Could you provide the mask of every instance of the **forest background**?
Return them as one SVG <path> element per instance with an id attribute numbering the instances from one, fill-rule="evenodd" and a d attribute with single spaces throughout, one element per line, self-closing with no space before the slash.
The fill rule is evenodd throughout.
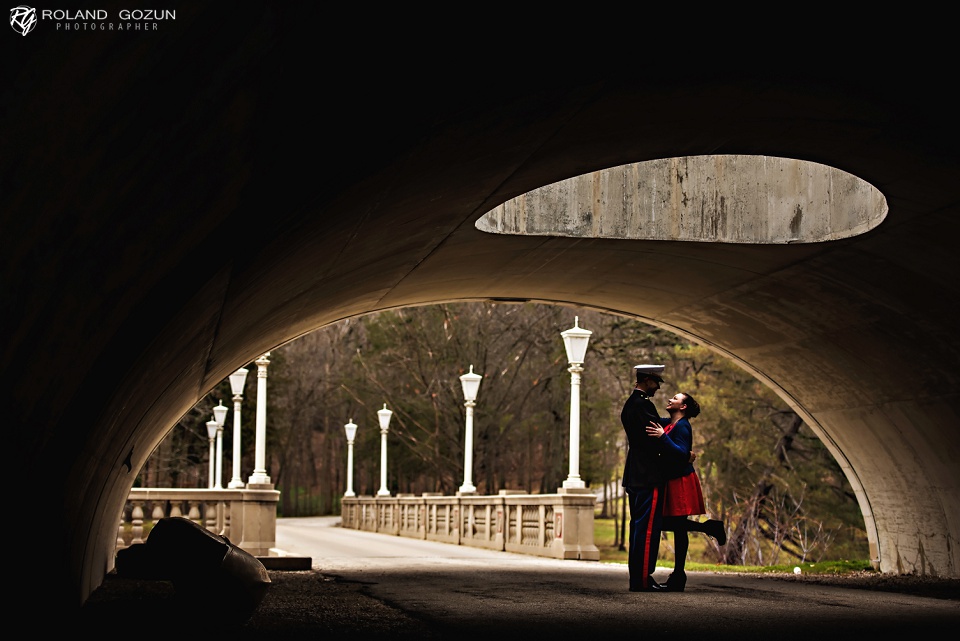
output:
<path id="1" fill-rule="evenodd" d="M 388 434 L 387 487 L 392 494 L 432 492 L 454 495 L 464 480 L 464 438 L 466 411 L 459 377 L 472 367 L 482 378 L 474 412 L 473 482 L 479 495 L 495 494 L 501 489 L 517 489 L 532 493 L 555 493 L 569 473 L 571 377 L 561 334 L 575 324 L 591 331 L 580 388 L 580 479 L 598 492 L 598 516 L 616 519 L 617 543 L 622 547 L 626 508 L 619 485 L 627 446 L 618 414 L 635 383 L 633 365 L 644 363 L 665 364 L 664 383 L 654 399 L 663 416 L 666 400 L 680 391 L 696 396 L 704 411 L 692 421 L 698 470 L 707 502 L 708 516 L 726 522 L 729 542 L 720 548 L 712 538 L 693 560 L 731 565 L 771 565 L 790 562 L 869 558 L 863 518 L 849 482 L 826 447 L 796 413 L 768 387 L 722 355 L 641 321 L 578 307 L 525 303 L 452 303 L 393 310 L 351 319 L 311 332 L 270 352 L 267 373 L 267 473 L 281 494 L 279 514 L 286 517 L 339 514 L 341 497 L 346 488 L 347 443 L 344 425 L 351 421 L 358 425 L 354 446 L 354 489 L 358 495 L 374 495 L 380 486 L 380 431 L 376 412 L 385 405 L 393 412 Z M 135 484 L 146 487 L 204 487 L 208 484 L 209 452 L 206 424 L 220 401 L 231 409 L 223 432 L 224 486 L 232 472 L 232 391 L 226 379 L 181 419 L 147 461 Z M 249 363 L 241 410 L 241 479 L 246 480 L 254 466 L 257 365 Z"/>

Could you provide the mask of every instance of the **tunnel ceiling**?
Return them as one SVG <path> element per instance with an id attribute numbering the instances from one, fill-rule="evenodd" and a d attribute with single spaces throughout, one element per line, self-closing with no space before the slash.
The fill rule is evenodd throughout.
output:
<path id="1" fill-rule="evenodd" d="M 0 203 L 5 250 L 3 261 L 3 391 L 15 480 L 49 505 L 31 539 L 41 571 L 15 558 L 12 575 L 26 578 L 19 591 L 65 611 L 88 596 L 110 566 L 119 513 L 136 471 L 172 424 L 214 385 L 261 354 L 318 327 L 379 309 L 452 300 L 519 298 L 594 307 L 650 321 L 725 353 L 778 391 L 827 443 L 857 490 L 875 554 L 885 571 L 960 576 L 960 415 L 960 355 L 953 305 L 958 293 L 958 130 L 952 104 L 934 90 L 951 71 L 934 59 L 905 74 L 878 67 L 822 67 L 778 56 L 736 69 L 662 67 L 631 74 L 571 71 L 562 83 L 483 67 L 441 76 L 397 48 L 380 69 L 360 68 L 315 30 L 329 20 L 323 8 L 266 5 L 240 13 L 190 5 L 155 33 L 37 31 L 25 37 L 9 32 Z M 864 182 L 883 195 L 864 210 L 863 233 L 822 242 L 788 242 L 813 216 L 816 191 L 760 235 L 774 244 L 489 233 L 474 226 L 484 215 L 538 189 L 619 166 L 704 157 L 763 157 L 816 163 Z M 704 210 L 717 232 L 740 234 L 716 217 L 714 191 Z M 679 300 L 663 274 L 687 288 Z"/>

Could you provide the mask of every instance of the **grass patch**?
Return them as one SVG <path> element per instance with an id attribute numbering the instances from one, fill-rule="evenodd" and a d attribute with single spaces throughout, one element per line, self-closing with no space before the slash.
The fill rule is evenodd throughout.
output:
<path id="1" fill-rule="evenodd" d="M 685 566 L 687 570 L 696 571 L 747 573 L 795 573 L 794 567 L 799 567 L 802 574 L 813 575 L 840 575 L 875 571 L 867 560 L 843 560 L 797 563 L 767 566 L 724 565 L 710 561 L 713 543 L 705 534 L 695 532 L 690 534 L 689 550 Z M 628 550 L 626 545 L 623 549 L 613 543 L 617 540 L 614 519 L 596 516 L 594 520 L 594 542 L 600 552 L 600 562 L 626 564 L 628 560 Z M 672 568 L 674 563 L 673 533 L 667 533 L 661 543 L 657 566 Z"/>

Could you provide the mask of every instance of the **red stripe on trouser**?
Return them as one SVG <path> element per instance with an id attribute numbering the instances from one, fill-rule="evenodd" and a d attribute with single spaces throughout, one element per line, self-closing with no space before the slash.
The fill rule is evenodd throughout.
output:
<path id="1" fill-rule="evenodd" d="M 656 488 L 652 491 L 649 513 L 646 526 L 646 542 L 643 553 L 643 564 L 644 574 L 642 578 L 642 587 L 647 588 L 649 579 L 650 558 L 652 543 L 652 538 L 654 518 L 659 497 L 658 489 Z"/>

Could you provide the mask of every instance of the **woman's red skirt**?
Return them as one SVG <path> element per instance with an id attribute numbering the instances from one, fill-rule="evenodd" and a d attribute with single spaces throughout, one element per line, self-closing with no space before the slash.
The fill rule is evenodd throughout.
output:
<path id="1" fill-rule="evenodd" d="M 682 477 L 668 480 L 666 484 L 663 516 L 685 516 L 706 514 L 705 504 L 701 485 L 697 474 L 694 472 Z"/>

